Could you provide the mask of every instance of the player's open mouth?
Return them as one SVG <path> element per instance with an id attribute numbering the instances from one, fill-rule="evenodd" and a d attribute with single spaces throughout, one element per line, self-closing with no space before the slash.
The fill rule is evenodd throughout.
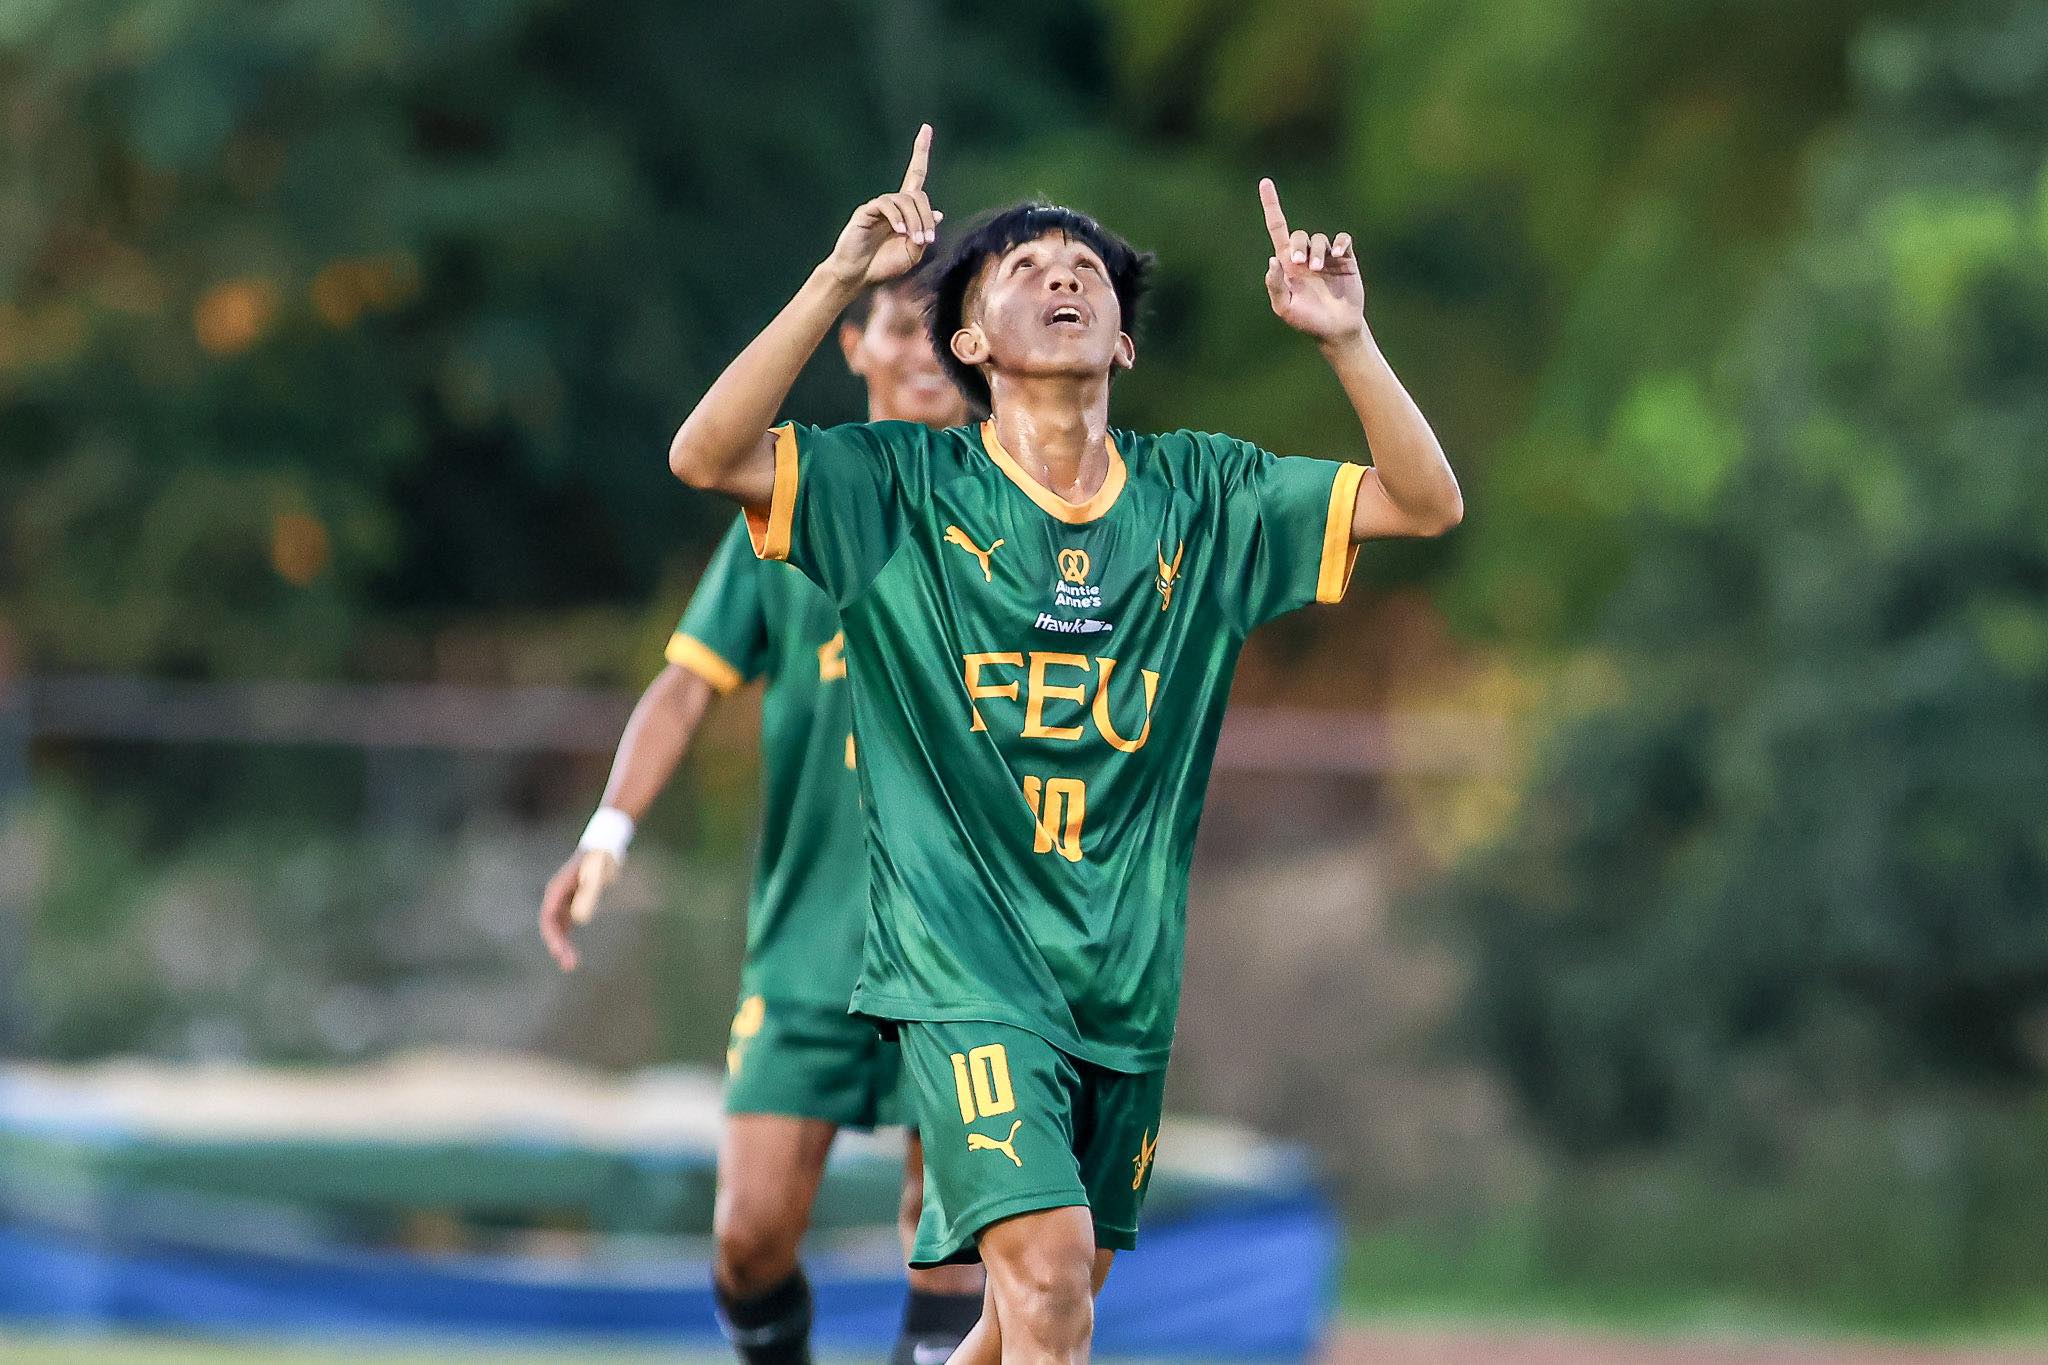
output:
<path id="1" fill-rule="evenodd" d="M 1087 326 L 1087 318 L 1083 309 L 1070 303 L 1052 306 L 1044 315 L 1044 323 L 1048 326 L 1068 325 L 1083 327 Z"/>

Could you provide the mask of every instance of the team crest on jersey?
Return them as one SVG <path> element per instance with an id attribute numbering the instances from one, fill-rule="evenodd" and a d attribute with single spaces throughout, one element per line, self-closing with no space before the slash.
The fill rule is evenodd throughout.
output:
<path id="1" fill-rule="evenodd" d="M 1182 542 L 1177 545 L 1176 552 L 1170 565 L 1164 555 L 1162 546 L 1157 550 L 1158 576 L 1154 586 L 1162 597 L 1161 612 L 1167 610 L 1171 605 L 1173 594 L 1179 579 L 1185 546 Z"/>

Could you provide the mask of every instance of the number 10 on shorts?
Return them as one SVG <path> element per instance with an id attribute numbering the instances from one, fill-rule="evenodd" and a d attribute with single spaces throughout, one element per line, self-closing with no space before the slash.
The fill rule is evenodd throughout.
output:
<path id="1" fill-rule="evenodd" d="M 971 1124 L 977 1120 L 1013 1111 L 1016 1107 L 1006 1049 L 1002 1044 L 991 1044 L 975 1048 L 966 1053 L 953 1053 L 950 1058 L 956 1083 L 957 1095 L 964 1123 Z"/>

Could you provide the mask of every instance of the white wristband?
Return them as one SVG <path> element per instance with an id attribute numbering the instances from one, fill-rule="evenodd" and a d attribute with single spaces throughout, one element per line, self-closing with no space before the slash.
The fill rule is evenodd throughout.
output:
<path id="1" fill-rule="evenodd" d="M 579 842 L 579 849 L 603 851 L 610 854 L 619 863 L 623 863 L 635 831 L 635 822 L 628 814 L 613 807 L 601 807 L 594 813 Z"/>

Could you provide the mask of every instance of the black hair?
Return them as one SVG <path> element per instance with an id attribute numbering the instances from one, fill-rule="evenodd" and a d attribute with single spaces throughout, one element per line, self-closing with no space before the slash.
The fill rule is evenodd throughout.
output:
<path id="1" fill-rule="evenodd" d="M 989 259 L 999 258 L 1019 246 L 1053 233 L 1084 243 L 1102 259 L 1119 302 L 1125 332 L 1136 335 L 1139 306 L 1154 259 L 1080 211 L 1042 201 L 1027 201 L 985 214 L 967 228 L 942 258 L 927 263 L 929 302 L 927 311 L 932 343 L 941 366 L 977 410 L 989 411 L 992 401 L 987 380 L 977 367 L 962 362 L 951 352 L 950 339 L 961 327 L 967 297 Z"/>
<path id="2" fill-rule="evenodd" d="M 924 304 L 926 283 L 917 271 L 908 275 L 865 287 L 843 311 L 840 319 L 842 324 L 864 329 L 871 317 L 875 299 L 884 292 L 899 294 L 914 307 Z"/>

